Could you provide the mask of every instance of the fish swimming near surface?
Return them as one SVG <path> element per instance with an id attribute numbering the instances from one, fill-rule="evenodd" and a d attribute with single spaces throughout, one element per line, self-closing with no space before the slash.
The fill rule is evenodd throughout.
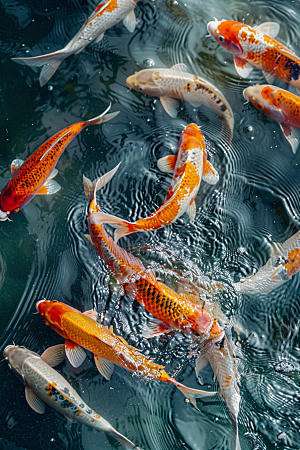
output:
<path id="1" fill-rule="evenodd" d="M 274 39 L 279 32 L 280 27 L 278 23 L 274 22 L 267 22 L 252 28 L 246 24 L 230 20 L 224 20 L 219 21 L 216 19 L 208 23 L 207 27 L 208 31 L 221 46 L 234 55 L 234 59 L 235 67 L 239 75 L 243 78 L 247 78 L 254 67 L 261 69 L 268 83 L 272 84 L 275 77 L 296 87 L 296 89 L 300 89 L 300 58 L 296 55 L 287 47 L 278 41 Z"/>
<path id="2" fill-rule="evenodd" d="M 60 185 L 53 179 L 58 172 L 55 167 L 61 155 L 64 151 L 69 143 L 87 126 L 104 123 L 115 117 L 120 112 L 115 112 L 110 114 L 106 114 L 110 107 L 100 115 L 92 119 L 74 124 L 60 131 L 46 141 L 31 155 L 24 161 L 17 159 L 12 162 L 11 169 L 12 177 L 3 189 L 0 195 L 0 221 L 6 221 L 8 217 L 17 212 L 31 200 L 36 195 L 46 195 L 55 193 L 60 190 Z"/>
<path id="3" fill-rule="evenodd" d="M 94 212 L 101 211 L 97 203 L 96 194 L 112 177 L 120 165 L 92 183 L 88 178 L 84 176 L 84 189 L 87 197 L 90 202 L 88 215 L 89 219 L 89 233 L 86 237 L 95 248 L 99 255 L 106 263 L 109 269 L 123 286 L 126 292 L 143 306 L 149 312 L 154 316 L 147 329 L 142 330 L 143 336 L 147 338 L 174 330 L 180 330 L 185 333 L 203 335 L 212 338 L 222 332 L 215 318 L 205 309 L 203 304 L 195 294 L 178 294 L 173 290 L 157 280 L 153 270 L 145 268 L 141 260 L 117 245 L 105 230 L 104 225 L 92 223 L 90 219 Z"/>
<path id="4" fill-rule="evenodd" d="M 294 153 L 296 153 L 300 139 L 300 97 L 288 91 L 272 85 L 257 85 L 255 86 L 250 86 L 243 91 L 244 98 L 252 103 L 255 108 L 271 119 L 279 123 L 281 129 L 284 135 L 290 144 Z"/>
<path id="5" fill-rule="evenodd" d="M 265 265 L 258 270 L 255 274 L 245 278 L 241 278 L 239 282 L 234 284 L 235 289 L 239 292 L 250 295 L 261 294 L 267 294 L 288 281 L 300 270 L 300 231 L 297 232 L 282 244 L 278 243 L 273 244 L 272 247 L 273 251 L 270 258 Z"/>
<path id="6" fill-rule="evenodd" d="M 91 317 L 63 303 L 55 301 L 43 300 L 37 302 L 37 309 L 47 324 L 60 335 L 66 339 L 65 348 L 66 354 L 71 364 L 75 367 L 79 367 L 86 357 L 85 348 L 94 354 L 95 363 L 99 371 L 106 379 L 110 379 L 114 369 L 114 364 L 138 375 L 151 379 L 156 379 L 166 383 L 174 384 L 192 403 L 196 407 L 196 398 L 214 395 L 216 392 L 210 392 L 188 388 L 177 381 L 166 373 L 163 366 L 155 363 L 150 359 L 139 353 L 137 349 L 131 346 L 121 337 L 116 335 L 101 324 L 97 322 Z"/>
<path id="7" fill-rule="evenodd" d="M 63 60 L 73 54 L 79 53 L 88 45 L 92 42 L 95 44 L 101 41 L 104 35 L 105 31 L 114 26 L 123 19 L 123 23 L 130 32 L 134 31 L 136 24 L 136 20 L 134 10 L 136 4 L 138 0 L 108 0 L 105 2 L 101 2 L 92 13 L 78 32 L 64 48 L 49 54 L 39 56 L 23 58 L 17 57 L 12 59 L 14 62 L 34 67 L 42 67 L 39 80 L 41 86 L 44 86 L 51 78 Z"/>
<path id="8" fill-rule="evenodd" d="M 235 450 L 240 450 L 239 436 L 238 431 L 238 418 L 240 401 L 241 399 L 239 390 L 237 373 L 235 369 L 235 358 L 232 349 L 232 344 L 224 332 L 212 340 L 206 341 L 201 348 L 200 353 L 197 359 L 195 368 L 197 377 L 201 380 L 199 373 L 206 365 L 209 362 L 216 378 L 219 384 L 219 395 L 226 404 L 234 419 L 236 431 Z"/>
<path id="9" fill-rule="evenodd" d="M 45 411 L 45 404 L 47 404 L 57 411 L 65 416 L 68 420 L 85 424 L 118 440 L 126 450 L 140 450 L 135 445 L 124 436 L 116 431 L 107 421 L 89 407 L 66 380 L 53 368 L 65 359 L 65 352 L 63 343 L 56 346 L 48 348 L 41 356 L 36 353 L 25 348 L 14 345 L 7 346 L 4 350 L 4 356 L 11 370 L 25 386 L 25 396 L 28 404 L 36 413 L 43 414 Z"/>
<path id="10" fill-rule="evenodd" d="M 223 119 L 229 129 L 232 136 L 234 125 L 234 118 L 232 110 L 228 102 L 220 90 L 208 81 L 188 72 L 185 64 L 180 63 L 175 65 L 169 69 L 165 68 L 160 68 L 146 69 L 138 72 L 130 76 L 126 79 L 127 86 L 148 95 L 159 97 L 162 105 L 166 112 L 173 118 L 177 117 L 178 102 L 176 99 L 187 101 L 196 107 L 204 105 L 212 110 Z"/>
<path id="11" fill-rule="evenodd" d="M 96 212 L 90 215 L 90 222 L 95 224 L 108 223 L 117 229 L 114 236 L 116 243 L 122 237 L 137 231 L 146 231 L 158 229 L 170 224 L 187 212 L 192 221 L 195 217 L 196 211 L 195 199 L 199 189 L 201 179 L 211 184 L 217 183 L 219 179 L 219 175 L 212 165 L 207 160 L 207 154 L 204 136 L 195 124 L 189 124 L 182 133 L 179 143 L 177 155 L 171 155 L 161 158 L 158 162 L 158 168 L 167 173 L 173 173 L 173 178 L 164 203 L 153 213 L 149 216 L 136 222 L 131 223 L 114 216 L 101 212 Z"/>

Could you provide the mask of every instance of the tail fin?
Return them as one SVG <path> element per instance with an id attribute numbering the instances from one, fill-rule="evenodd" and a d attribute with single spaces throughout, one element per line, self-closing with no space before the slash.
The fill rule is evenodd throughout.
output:
<path id="1" fill-rule="evenodd" d="M 193 389 L 185 386 L 175 380 L 174 381 L 176 382 L 171 384 L 175 384 L 178 389 L 188 398 L 196 409 L 198 409 L 196 405 L 196 399 L 217 394 L 217 392 L 211 392 L 200 390 Z"/>
<path id="2" fill-rule="evenodd" d="M 111 106 L 111 102 L 109 106 L 103 113 L 102 113 L 98 116 L 87 121 L 85 126 L 100 124 L 108 121 L 112 119 L 119 114 L 120 111 L 115 112 L 110 114 L 105 114 L 110 110 Z"/>
<path id="3" fill-rule="evenodd" d="M 119 228 L 119 229 L 115 231 L 114 240 L 116 244 L 120 238 L 136 231 L 133 226 L 134 225 L 130 223 L 115 216 L 107 214 L 103 212 L 95 212 L 90 215 L 90 222 L 96 224 L 100 224 L 107 223 L 111 225 L 112 227 Z"/>
<path id="4" fill-rule="evenodd" d="M 41 87 L 45 85 L 50 79 L 53 75 L 59 66 L 62 61 L 74 52 L 66 52 L 64 48 L 55 52 L 44 55 L 34 57 L 26 58 L 10 58 L 16 63 L 30 66 L 34 67 L 38 67 L 43 66 L 40 75 L 39 79 Z"/>
<path id="5" fill-rule="evenodd" d="M 135 446 L 135 444 L 134 444 L 124 436 L 116 431 L 115 432 L 114 434 L 107 433 L 109 434 L 119 441 L 119 442 L 125 450 L 140 450 L 139 447 Z"/>
<path id="6" fill-rule="evenodd" d="M 84 191 L 86 195 L 89 202 L 94 198 L 96 202 L 95 196 L 97 191 L 99 190 L 108 183 L 118 169 L 121 162 L 116 166 L 116 167 L 101 177 L 97 179 L 93 182 L 89 179 L 83 175 Z"/>

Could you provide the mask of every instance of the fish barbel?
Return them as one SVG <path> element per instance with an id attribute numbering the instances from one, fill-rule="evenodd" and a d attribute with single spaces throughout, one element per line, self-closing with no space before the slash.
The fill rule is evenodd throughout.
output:
<path id="1" fill-rule="evenodd" d="M 6 221 L 8 217 L 17 212 L 31 200 L 36 195 L 46 195 L 55 193 L 60 189 L 60 185 L 52 179 L 58 173 L 55 167 L 60 157 L 70 142 L 85 128 L 90 125 L 100 124 L 108 121 L 115 117 L 119 112 L 106 114 L 110 108 L 110 106 L 102 114 L 92 119 L 82 122 L 76 123 L 60 131 L 46 141 L 25 160 L 25 162 L 19 159 L 13 161 L 11 167 L 12 177 L 3 189 L 0 195 L 0 221 Z"/>
<path id="2" fill-rule="evenodd" d="M 270 258 L 265 265 L 258 270 L 257 273 L 246 278 L 240 279 L 240 281 L 234 284 L 235 289 L 240 292 L 248 295 L 263 294 L 267 294 L 288 281 L 300 270 L 300 230 L 282 244 L 274 243 L 272 246 L 273 251 Z"/>
<path id="3" fill-rule="evenodd" d="M 41 356 L 36 353 L 25 348 L 13 345 L 7 346 L 4 350 L 4 356 L 8 363 L 11 370 L 25 386 L 25 396 L 28 404 L 36 413 L 43 414 L 45 411 L 45 404 L 47 404 L 70 420 L 82 423 L 91 427 L 99 431 L 102 431 L 118 440 L 122 445 L 125 450 L 140 450 L 135 445 L 124 436 L 116 431 L 108 422 L 97 413 L 92 410 L 82 399 L 72 387 L 53 367 L 57 365 L 64 360 L 65 356 L 64 345 L 61 344 L 56 346 L 48 348 Z"/>
<path id="4" fill-rule="evenodd" d="M 261 69 L 268 83 L 272 84 L 275 77 L 284 81 L 296 87 L 296 89 L 300 88 L 300 58 L 296 55 L 287 47 L 278 41 L 274 39 L 279 32 L 280 27 L 278 23 L 274 22 L 267 22 L 257 26 L 251 27 L 245 24 L 231 20 L 224 20 L 219 21 L 216 19 L 208 23 L 207 27 L 208 31 L 221 46 L 234 55 L 234 61 L 237 72 L 242 78 L 247 78 L 254 67 Z"/>
<path id="5" fill-rule="evenodd" d="M 224 332 L 216 338 L 212 340 L 204 342 L 197 360 L 195 371 L 198 378 L 200 370 L 209 362 L 216 378 L 219 383 L 219 395 L 226 404 L 234 419 L 236 431 L 235 450 L 240 450 L 239 436 L 238 431 L 238 421 L 239 407 L 241 398 L 237 380 L 237 374 L 235 368 L 235 358 L 232 349 L 232 342 L 228 340 Z"/>
<path id="6" fill-rule="evenodd" d="M 105 31 L 112 27 L 123 19 L 124 24 L 130 32 L 134 31 L 136 24 L 134 9 L 138 0 L 109 0 L 100 3 L 77 33 L 66 46 L 62 49 L 49 54 L 39 56 L 23 58 L 18 57 L 12 59 L 15 63 L 36 67 L 42 66 L 39 80 L 42 87 L 48 82 L 64 59 L 71 55 L 81 52 L 86 46 L 92 42 L 95 44 L 101 41 L 104 35 Z"/>
<path id="7" fill-rule="evenodd" d="M 244 98 L 252 103 L 255 108 L 271 119 L 279 123 L 281 129 L 284 135 L 290 144 L 294 153 L 296 153 L 300 139 L 300 97 L 288 91 L 272 85 L 257 85 L 246 88 L 243 92 Z"/>
<path id="8" fill-rule="evenodd" d="M 205 141 L 203 134 L 195 124 L 189 124 L 182 133 L 178 146 L 178 151 L 177 155 L 171 155 L 161 158 L 158 162 L 159 169 L 167 173 L 173 173 L 173 178 L 164 203 L 153 213 L 149 216 L 136 222 L 131 223 L 114 216 L 101 212 L 92 213 L 90 217 L 90 222 L 96 224 L 107 223 L 114 227 L 118 228 L 114 235 L 116 243 L 122 237 L 134 232 L 159 229 L 170 224 L 187 212 L 193 221 L 196 213 L 196 206 L 195 201 L 200 185 L 201 179 L 211 184 L 215 184 L 219 179 L 219 175 L 212 165 L 207 160 L 207 155 Z"/>
<path id="9" fill-rule="evenodd" d="M 196 407 L 196 398 L 213 395 L 216 392 L 207 392 L 186 387 L 167 374 L 164 369 L 164 366 L 156 364 L 150 359 L 139 353 L 137 349 L 131 346 L 121 337 L 116 335 L 87 315 L 61 302 L 45 300 L 40 300 L 36 305 L 38 311 L 49 326 L 66 339 L 65 348 L 67 356 L 71 364 L 75 367 L 79 367 L 85 359 L 86 355 L 83 347 L 93 353 L 96 365 L 100 373 L 108 380 L 111 376 L 115 364 L 129 371 L 150 379 L 156 379 L 166 383 L 174 384 L 192 403 Z"/>
<path id="10" fill-rule="evenodd" d="M 175 65 L 169 69 L 165 68 L 159 68 L 147 69 L 137 72 L 126 79 L 127 86 L 136 90 L 144 94 L 154 96 L 159 98 L 164 109 L 173 118 L 177 117 L 178 102 L 176 99 L 187 101 L 195 107 L 204 105 L 216 113 L 227 124 L 232 139 L 234 124 L 234 118 L 232 110 L 228 102 L 220 90 L 208 81 L 188 72 L 186 65 L 181 63 Z"/>
<path id="11" fill-rule="evenodd" d="M 214 318 L 206 309 L 195 294 L 178 294 L 173 290 L 157 280 L 153 271 L 145 268 L 141 260 L 135 257 L 124 249 L 118 246 L 108 234 L 102 224 L 96 224 L 90 220 L 94 213 L 100 210 L 96 200 L 96 194 L 112 177 L 119 166 L 92 183 L 88 178 L 84 177 L 84 189 L 87 197 L 90 202 L 88 216 L 90 234 L 86 236 L 110 270 L 124 287 L 125 291 L 141 304 L 144 308 L 158 320 L 152 322 L 148 329 L 143 329 L 142 334 L 147 338 L 174 330 L 180 330 L 186 333 L 199 334 L 212 338 L 223 332 Z"/>

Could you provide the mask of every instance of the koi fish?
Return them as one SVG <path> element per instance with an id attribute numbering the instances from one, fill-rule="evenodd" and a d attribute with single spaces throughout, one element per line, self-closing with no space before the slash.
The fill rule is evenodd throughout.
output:
<path id="1" fill-rule="evenodd" d="M 265 265 L 258 270 L 255 274 L 245 278 L 240 279 L 240 281 L 234 285 L 237 291 L 248 295 L 263 294 L 267 294 L 288 281 L 300 270 L 300 231 L 297 232 L 282 244 L 277 243 L 272 245 L 273 251 L 270 258 Z"/>
<path id="2" fill-rule="evenodd" d="M 90 234 L 85 236 L 95 248 L 99 255 L 106 263 L 110 270 L 123 285 L 125 291 L 141 304 L 149 312 L 154 316 L 149 325 L 148 329 L 144 329 L 142 333 L 144 337 L 148 338 L 174 330 L 181 330 L 182 332 L 208 336 L 212 338 L 223 332 L 217 322 L 194 294 L 179 294 L 162 283 L 158 282 L 153 271 L 145 268 L 141 260 L 135 257 L 124 249 L 118 246 L 108 234 L 102 224 L 96 224 L 91 221 L 92 214 L 100 210 L 96 200 L 96 194 L 112 177 L 119 166 L 92 183 L 88 178 L 84 177 L 84 188 L 86 196 L 90 202 L 88 215 Z"/>
<path id="3" fill-rule="evenodd" d="M 124 368 L 129 371 L 140 375 L 149 379 L 156 379 L 166 383 L 174 384 L 191 402 L 196 407 L 196 398 L 214 395 L 216 392 L 207 392 L 186 387 L 167 374 L 164 370 L 164 366 L 155 363 L 137 351 L 137 349 L 131 346 L 121 337 L 116 335 L 101 324 L 96 322 L 94 319 L 67 305 L 57 301 L 41 300 L 36 305 L 38 311 L 49 326 L 59 334 L 66 339 L 65 347 L 66 355 L 73 367 L 79 367 L 85 359 L 86 355 L 84 348 L 90 351 L 94 354 L 95 363 L 99 371 L 106 379 L 110 379 L 114 369 L 114 364 Z"/>
<path id="4" fill-rule="evenodd" d="M 116 243 L 122 237 L 134 232 L 159 229 L 173 222 L 187 212 L 192 221 L 196 213 L 196 208 L 195 199 L 199 189 L 201 178 L 208 183 L 213 184 L 217 183 L 219 176 L 215 169 L 207 160 L 207 155 L 204 136 L 195 124 L 189 124 L 181 135 L 177 155 L 170 155 L 159 159 L 158 166 L 161 171 L 168 173 L 173 173 L 173 178 L 165 201 L 156 211 L 146 218 L 133 223 L 128 222 L 117 217 L 102 212 L 98 212 L 91 214 L 90 221 L 95 224 L 108 223 L 112 226 L 118 228 L 115 232 L 114 238 Z"/>
<path id="5" fill-rule="evenodd" d="M 234 61 L 237 72 L 242 78 L 247 78 L 254 67 L 261 69 L 268 83 L 272 84 L 275 77 L 284 81 L 296 87 L 296 89 L 300 88 L 300 58 L 296 55 L 287 47 L 278 41 L 274 39 L 279 32 L 280 27 L 278 23 L 274 22 L 267 22 L 253 28 L 243 23 L 224 19 L 220 21 L 216 19 L 208 23 L 207 27 L 208 31 L 221 46 L 234 55 Z"/>
<path id="6" fill-rule="evenodd" d="M 229 128 L 232 136 L 234 125 L 234 118 L 232 110 L 226 99 L 219 89 L 206 80 L 187 72 L 187 68 L 185 64 L 177 64 L 169 69 L 161 69 L 157 68 L 151 69 L 146 69 L 138 72 L 126 79 L 127 86 L 148 95 L 159 97 L 162 105 L 166 112 L 173 118 L 177 117 L 178 102 L 176 99 L 187 101 L 196 107 L 204 105 L 212 110 L 223 119 Z"/>
<path id="7" fill-rule="evenodd" d="M 65 359 L 65 352 L 63 343 L 56 346 L 48 348 L 41 356 L 36 353 L 25 348 L 13 345 L 7 346 L 4 350 L 4 356 L 8 363 L 9 367 L 16 376 L 25 386 L 25 396 L 28 404 L 34 411 L 40 414 L 44 414 L 46 404 L 65 416 L 69 420 L 79 422 L 89 426 L 99 431 L 102 431 L 118 440 L 126 450 L 140 450 L 135 445 L 124 436 L 116 431 L 107 421 L 89 407 L 66 380 L 53 368 Z"/>
<path id="8" fill-rule="evenodd" d="M 241 400 L 240 393 L 237 381 L 237 375 L 234 364 L 235 360 L 232 349 L 232 344 L 223 331 L 223 333 L 216 338 L 205 342 L 196 361 L 196 374 L 198 379 L 199 373 L 206 365 L 208 361 L 219 383 L 219 395 L 226 404 L 235 421 L 236 435 L 235 449 L 240 450 L 240 447 L 238 431 L 238 419 L 240 400 Z"/>
<path id="9" fill-rule="evenodd" d="M 11 58 L 15 63 L 36 67 L 43 66 L 39 78 L 40 86 L 44 86 L 51 78 L 63 60 L 71 55 L 81 52 L 86 46 L 92 42 L 95 44 L 100 42 L 104 35 L 105 31 L 115 25 L 123 19 L 123 23 L 130 32 L 134 31 L 136 23 L 134 8 L 138 0 L 109 0 L 99 4 L 78 32 L 64 48 L 49 54 L 27 58 Z"/>
<path id="10" fill-rule="evenodd" d="M 279 122 L 280 127 L 284 135 L 290 144 L 295 154 L 299 145 L 300 135 L 300 118 L 299 114 L 300 110 L 300 97 L 286 90 L 270 85 L 257 85 L 246 88 L 243 92 L 244 98 L 252 103 L 253 106 L 258 110 L 274 121 Z"/>
<path id="11" fill-rule="evenodd" d="M 60 185 L 53 179 L 58 172 L 55 167 L 61 155 L 69 143 L 85 128 L 90 125 L 100 124 L 108 121 L 115 117 L 119 112 L 106 114 L 110 107 L 100 115 L 87 121 L 76 123 L 60 131 L 46 141 L 31 155 L 24 161 L 17 159 L 12 162 L 11 169 L 12 177 L 3 189 L 0 195 L 0 221 L 6 221 L 8 217 L 17 212 L 31 200 L 36 195 L 44 195 L 53 194 L 60 190 Z"/>

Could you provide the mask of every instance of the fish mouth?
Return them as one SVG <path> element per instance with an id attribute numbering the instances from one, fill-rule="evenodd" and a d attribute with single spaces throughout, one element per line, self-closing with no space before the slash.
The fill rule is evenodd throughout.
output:
<path id="1" fill-rule="evenodd" d="M 41 312 L 39 310 L 39 306 L 43 301 L 44 303 L 45 299 L 43 299 L 39 300 L 36 304 L 36 308 L 37 312 Z"/>
<path id="2" fill-rule="evenodd" d="M 219 22 L 216 18 L 215 20 L 208 23 L 207 26 L 207 30 L 210 35 L 214 36 L 214 35 L 216 32 L 217 28 L 219 24 Z"/>
<path id="3" fill-rule="evenodd" d="M 248 88 L 245 88 L 243 91 L 243 95 L 245 99 L 245 100 L 250 101 L 250 97 L 247 92 Z"/>
<path id="4" fill-rule="evenodd" d="M 8 358 L 10 351 L 14 349 L 15 348 L 17 347 L 14 345 L 9 345 L 7 346 L 6 346 L 3 352 L 3 354 L 4 358 Z"/>

